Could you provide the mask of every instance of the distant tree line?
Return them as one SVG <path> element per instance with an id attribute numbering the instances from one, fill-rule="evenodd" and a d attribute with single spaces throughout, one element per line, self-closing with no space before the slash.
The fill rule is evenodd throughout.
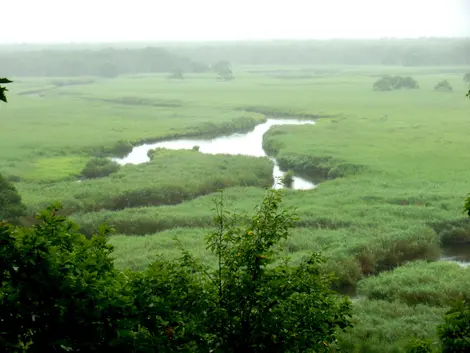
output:
<path id="1" fill-rule="evenodd" d="M 273 41 L 188 44 L 176 44 L 166 47 L 176 54 L 187 56 L 195 60 L 207 63 L 211 63 L 222 58 L 227 58 L 235 65 L 311 65 L 384 65 L 413 66 L 470 65 L 470 38 L 423 38 L 421 39 L 392 39 L 370 40 L 316 40 L 294 41 L 283 40 Z"/>
<path id="2" fill-rule="evenodd" d="M 71 76 L 95 76 L 112 77 L 122 74 L 155 73 L 172 72 L 176 70 L 187 72 L 204 72 L 209 70 L 209 66 L 194 61 L 188 58 L 178 56 L 162 48 L 149 47 L 141 49 L 116 49 L 108 48 L 97 50 L 54 50 L 48 49 L 32 51 L 6 51 L 0 52 L 0 67 L 11 76 L 46 76 L 50 77 Z"/>

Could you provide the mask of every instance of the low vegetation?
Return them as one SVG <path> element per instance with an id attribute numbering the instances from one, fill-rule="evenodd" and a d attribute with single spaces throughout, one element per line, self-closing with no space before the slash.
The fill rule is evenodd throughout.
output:
<path id="1" fill-rule="evenodd" d="M 92 158 L 86 165 L 82 171 L 81 170 L 81 174 L 86 178 L 92 179 L 93 178 L 99 178 L 108 176 L 113 173 L 115 173 L 119 170 L 120 166 L 117 162 L 104 158 Z"/>
<path id="2" fill-rule="evenodd" d="M 410 305 L 415 305 L 420 303 L 433 306 L 448 307 L 460 298 L 461 294 L 470 292 L 470 272 L 454 263 L 440 262 L 429 263 L 422 261 L 417 261 L 402 266 L 390 272 L 386 272 L 382 273 L 377 276 L 365 279 L 358 283 L 358 295 L 366 297 L 375 300 L 400 301 Z"/>
<path id="3" fill-rule="evenodd" d="M 176 261 L 154 260 L 146 270 L 120 272 L 114 266 L 112 256 L 113 247 L 108 244 L 106 237 L 111 230 L 103 225 L 99 233 L 88 240 L 74 228 L 74 224 L 65 218 L 58 216 L 59 206 L 51 206 L 39 216 L 40 223 L 29 229 L 14 228 L 3 222 L 0 226 L 0 261 L 2 265 L 0 273 L 0 312 L 1 346 L 11 351 L 43 352 L 48 351 L 103 351 L 107 350 L 161 352 L 198 352 L 205 351 L 228 352 L 304 352 L 306 347 L 313 352 L 328 352 L 340 332 L 350 326 L 350 301 L 340 298 L 328 288 L 332 277 L 323 275 L 318 269 L 322 259 L 316 254 L 312 254 L 298 265 L 290 264 L 288 260 L 276 263 L 280 259 L 276 247 L 281 240 L 287 238 L 295 216 L 282 208 L 279 192 L 269 192 L 248 222 L 240 222 L 236 215 L 228 216 L 223 207 L 223 198 L 216 203 L 216 229 L 206 240 L 208 248 L 219 260 L 215 271 L 198 262 L 184 249 Z"/>
<path id="4" fill-rule="evenodd" d="M 175 204 L 231 186 L 254 186 L 265 187 L 272 184 L 272 162 L 266 158 L 251 158 L 243 156 L 209 155 L 200 154 L 193 151 L 181 151 L 161 150 L 155 154 L 150 162 L 138 165 L 127 165 L 107 177 L 97 179 L 63 181 L 48 185 L 27 183 L 16 184 L 32 212 L 39 210 L 52 201 L 60 201 L 63 205 L 65 214 L 70 214 L 74 212 L 89 212 L 103 210 L 118 210 L 131 207 Z"/>

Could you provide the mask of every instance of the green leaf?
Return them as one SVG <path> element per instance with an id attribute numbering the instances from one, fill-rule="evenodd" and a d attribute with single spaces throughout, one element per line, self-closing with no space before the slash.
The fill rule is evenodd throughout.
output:
<path id="1" fill-rule="evenodd" d="M 0 84 L 6 84 L 14 82 L 6 78 L 0 78 Z"/>
<path id="2" fill-rule="evenodd" d="M 0 101 L 7 102 L 7 98 L 5 92 L 9 90 L 4 87 L 1 87 L 0 85 Z"/>

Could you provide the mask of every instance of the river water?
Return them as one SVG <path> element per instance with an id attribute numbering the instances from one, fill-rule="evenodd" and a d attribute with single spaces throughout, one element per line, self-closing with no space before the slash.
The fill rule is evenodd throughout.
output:
<path id="1" fill-rule="evenodd" d="M 236 133 L 211 139 L 179 139 L 162 141 L 155 143 L 136 146 L 128 155 L 123 158 L 114 158 L 115 161 L 122 165 L 127 164 L 138 164 L 147 162 L 150 160 L 147 154 L 150 149 L 163 148 L 176 150 L 185 149 L 192 149 L 195 145 L 199 146 L 199 152 L 207 154 L 218 154 L 243 155 L 257 157 L 266 157 L 267 155 L 262 146 L 264 134 L 273 126 L 280 125 L 310 125 L 316 122 L 309 120 L 285 119 L 267 119 L 267 121 L 258 125 L 251 131 L 247 133 Z M 269 157 L 274 163 L 273 173 L 274 183 L 273 188 L 282 188 L 283 186 L 280 180 L 286 172 L 281 170 L 275 158 Z M 298 190 L 307 190 L 312 189 L 316 186 L 311 182 L 298 176 L 294 176 L 292 188 Z"/>

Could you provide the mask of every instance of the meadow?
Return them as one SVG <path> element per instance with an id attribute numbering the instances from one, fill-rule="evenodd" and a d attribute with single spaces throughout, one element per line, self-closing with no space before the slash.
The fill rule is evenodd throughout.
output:
<path id="1" fill-rule="evenodd" d="M 470 242 L 470 223 L 462 213 L 463 201 L 468 192 L 470 155 L 466 154 L 470 126 L 469 103 L 464 96 L 467 88 L 462 78 L 468 67 L 427 68 L 367 66 L 361 67 L 309 67 L 273 66 L 269 67 L 235 67 L 233 82 L 218 81 L 213 74 L 186 74 L 184 80 L 170 80 L 164 75 L 138 75 L 92 80 L 88 83 L 55 87 L 48 78 L 20 78 L 10 86 L 10 103 L 0 108 L 0 170 L 14 182 L 32 214 L 52 201 L 60 201 L 86 234 L 91 234 L 105 221 L 117 230 L 110 240 L 115 247 L 116 263 L 122 268 L 144 269 L 155 256 L 173 257 L 179 254 L 176 238 L 197 256 L 211 263 L 203 240 L 213 227 L 213 199 L 222 188 L 228 209 L 251 212 L 272 182 L 272 163 L 266 158 L 202 154 L 196 151 L 161 151 L 147 164 L 122 166 L 119 171 L 103 178 L 83 180 L 79 173 L 91 157 L 106 150 L 109 155 L 120 140 L 133 144 L 187 136 L 210 137 L 249 130 L 268 117 L 311 117 L 318 121 L 315 125 L 274 127 L 263 137 L 265 150 L 277 159 L 280 165 L 318 183 L 317 189 L 304 191 L 284 190 L 284 205 L 296 208 L 299 220 L 291 238 L 283 244 L 285 253 L 297 259 L 313 251 L 321 251 L 327 259 L 324 269 L 336 273 L 335 290 L 360 298 L 354 301 L 356 327 L 344 334 L 338 345 L 347 352 L 400 352 L 411 335 L 433 339 L 449 300 L 467 289 L 468 269 L 440 260 L 442 246 Z M 371 88 L 375 80 L 383 74 L 411 76 L 418 81 L 421 89 L 377 92 Z M 433 86 L 446 78 L 454 88 L 453 92 L 434 92 Z"/>

